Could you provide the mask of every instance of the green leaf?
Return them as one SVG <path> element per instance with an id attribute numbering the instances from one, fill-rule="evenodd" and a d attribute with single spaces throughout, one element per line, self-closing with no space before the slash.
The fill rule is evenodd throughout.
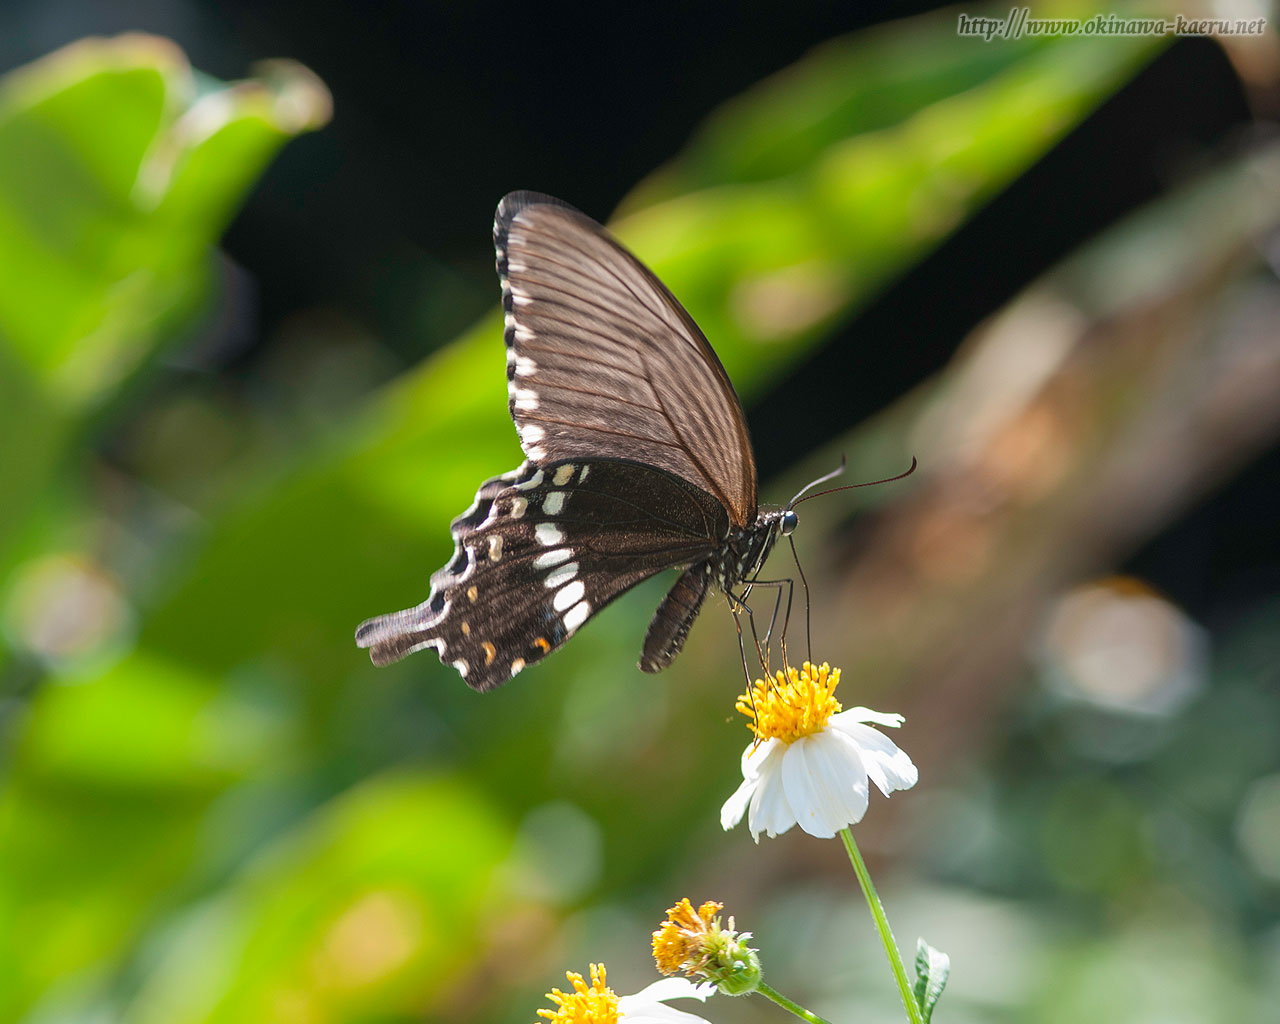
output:
<path id="1" fill-rule="evenodd" d="M 944 989 L 950 974 L 950 956 L 932 947 L 922 938 L 918 938 L 915 966 L 917 977 L 914 987 L 914 994 L 923 1016 L 925 1024 L 929 1024 L 933 1010 Z"/>
<path id="2" fill-rule="evenodd" d="M 499 869 L 513 840 L 483 796 L 456 778 L 403 771 L 374 776 L 314 812 L 285 838 L 268 846 L 212 898 L 183 915 L 124 1020 L 132 1024 L 209 1024 L 280 1019 L 282 1000 L 307 1020 L 422 1019 L 421 1008 L 447 998 L 451 980 L 473 969 L 483 954 L 482 937 L 508 914 Z M 191 985 L 192 977 L 216 979 L 216 985 Z"/>
<path id="3" fill-rule="evenodd" d="M 0 460 L 0 576 L 7 549 L 55 475 L 80 422 L 97 410 L 209 301 L 213 247 L 253 181 L 286 139 L 327 121 L 330 99 L 322 84 L 299 65 L 275 62 L 250 81 L 227 84 L 202 79 L 200 90 L 183 53 L 168 40 L 138 34 L 76 42 L 0 80 L 0 325 L 0 437 L 24 437 L 18 457 Z"/>

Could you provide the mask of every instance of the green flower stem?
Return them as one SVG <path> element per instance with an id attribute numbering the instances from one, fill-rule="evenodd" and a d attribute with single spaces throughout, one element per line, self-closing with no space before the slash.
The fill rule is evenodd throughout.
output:
<path id="1" fill-rule="evenodd" d="M 829 1022 L 782 995 L 760 980 L 756 991 L 810 1024 L 831 1024 Z"/>
<path id="2" fill-rule="evenodd" d="M 904 1007 L 912 1024 L 923 1024 L 923 1017 L 912 991 L 900 953 L 886 917 L 884 909 L 873 884 L 866 866 L 848 827 L 841 830 L 840 834 L 871 911 L 898 986 Z"/>

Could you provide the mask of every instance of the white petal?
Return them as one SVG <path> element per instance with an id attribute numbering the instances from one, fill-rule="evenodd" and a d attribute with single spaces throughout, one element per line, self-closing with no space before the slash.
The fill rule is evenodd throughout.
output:
<path id="1" fill-rule="evenodd" d="M 741 768 L 744 779 L 750 779 L 759 775 L 762 767 L 769 759 L 771 754 L 783 745 L 779 739 L 771 738 L 763 743 L 752 743 L 745 748 L 741 760 Z"/>
<path id="2" fill-rule="evenodd" d="M 618 1003 L 619 1014 L 630 1024 L 705 1024 L 704 1018 L 666 1005 L 664 1000 L 676 998 L 694 998 L 704 1001 L 715 992 L 715 984 L 707 983 L 696 985 L 687 978 L 666 978 L 653 983 L 634 995 L 620 997 Z"/>
<path id="3" fill-rule="evenodd" d="M 660 1002 L 641 1004 L 627 1004 L 627 997 L 621 997 L 619 1001 L 619 1015 L 628 1024 L 706 1024 L 706 1020 L 698 1015 L 679 1010 Z"/>
<path id="4" fill-rule="evenodd" d="M 730 797 L 722 806 L 720 818 L 723 829 L 728 830 L 735 826 L 742 818 L 745 813 L 758 784 L 758 780 L 753 777 L 744 780 Z"/>
<path id="5" fill-rule="evenodd" d="M 620 1003 L 631 1000 L 648 1001 L 664 1001 L 675 998 L 694 998 L 704 1001 L 716 992 L 716 984 L 708 982 L 696 984 L 686 977 L 667 977 L 653 982 L 640 991 L 630 996 L 620 997 Z"/>
<path id="6" fill-rule="evenodd" d="M 856 748 L 840 734 L 823 731 L 792 743 L 783 761 L 782 778 L 788 801 L 801 827 L 816 838 L 831 838 L 840 829 L 861 819 L 867 804 L 867 776 Z"/>
<path id="7" fill-rule="evenodd" d="M 797 821 L 788 802 L 781 777 L 782 765 L 787 747 L 778 742 L 758 766 L 758 772 L 754 780 L 755 788 L 749 808 L 748 823 L 750 831 L 757 840 L 761 831 L 766 832 L 771 838 L 788 831 Z"/>
<path id="8" fill-rule="evenodd" d="M 836 720 L 843 718 L 842 714 L 831 717 L 829 727 L 848 737 L 860 750 L 867 773 L 884 795 L 888 796 L 892 791 L 911 788 L 918 781 L 918 771 L 908 755 L 886 736 L 874 729 L 855 720 Z"/>
<path id="9" fill-rule="evenodd" d="M 904 716 L 896 713 L 877 712 L 862 706 L 856 706 L 831 717 L 830 722 L 834 722 L 838 719 L 875 724 L 896 728 L 902 725 L 905 720 Z"/>

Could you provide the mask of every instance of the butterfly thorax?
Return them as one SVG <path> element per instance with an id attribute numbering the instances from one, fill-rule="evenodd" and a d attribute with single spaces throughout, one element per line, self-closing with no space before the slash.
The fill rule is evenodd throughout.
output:
<path id="1" fill-rule="evenodd" d="M 762 567 L 778 537 L 783 510 L 773 510 L 759 513 L 755 522 L 747 527 L 731 526 L 724 545 L 709 561 L 712 579 L 721 590 L 728 592 L 744 581 L 754 578 Z"/>

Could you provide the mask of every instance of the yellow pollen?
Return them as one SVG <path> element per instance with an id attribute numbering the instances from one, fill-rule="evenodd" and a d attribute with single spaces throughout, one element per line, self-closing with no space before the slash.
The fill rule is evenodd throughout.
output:
<path id="1" fill-rule="evenodd" d="M 748 726 L 761 741 L 776 738 L 787 744 L 821 731 L 832 715 L 841 711 L 841 704 L 833 696 L 840 679 L 840 669 L 833 669 L 825 662 L 816 668 L 807 660 L 799 671 L 794 668 L 776 672 L 773 680 L 756 680 L 751 690 L 738 698 L 735 708 L 750 719 Z"/>
<path id="2" fill-rule="evenodd" d="M 603 964 L 590 964 L 591 984 L 587 985 L 581 975 L 575 972 L 566 972 L 566 977 L 575 990 L 567 993 L 557 988 L 546 994 L 547 998 L 558 1005 L 556 1010 L 542 1009 L 537 1011 L 538 1015 L 557 1024 L 617 1024 L 620 1016 L 618 1009 L 618 997 L 606 984 L 606 972 Z"/>
<path id="3" fill-rule="evenodd" d="M 705 902 L 695 911 L 688 899 L 684 898 L 667 912 L 667 918 L 657 931 L 653 933 L 652 946 L 655 962 L 660 972 L 667 975 L 674 974 L 689 967 L 692 962 L 700 960 L 705 946 L 705 938 L 714 928 L 713 921 L 715 914 L 724 907 L 722 903 L 711 901 Z"/>

